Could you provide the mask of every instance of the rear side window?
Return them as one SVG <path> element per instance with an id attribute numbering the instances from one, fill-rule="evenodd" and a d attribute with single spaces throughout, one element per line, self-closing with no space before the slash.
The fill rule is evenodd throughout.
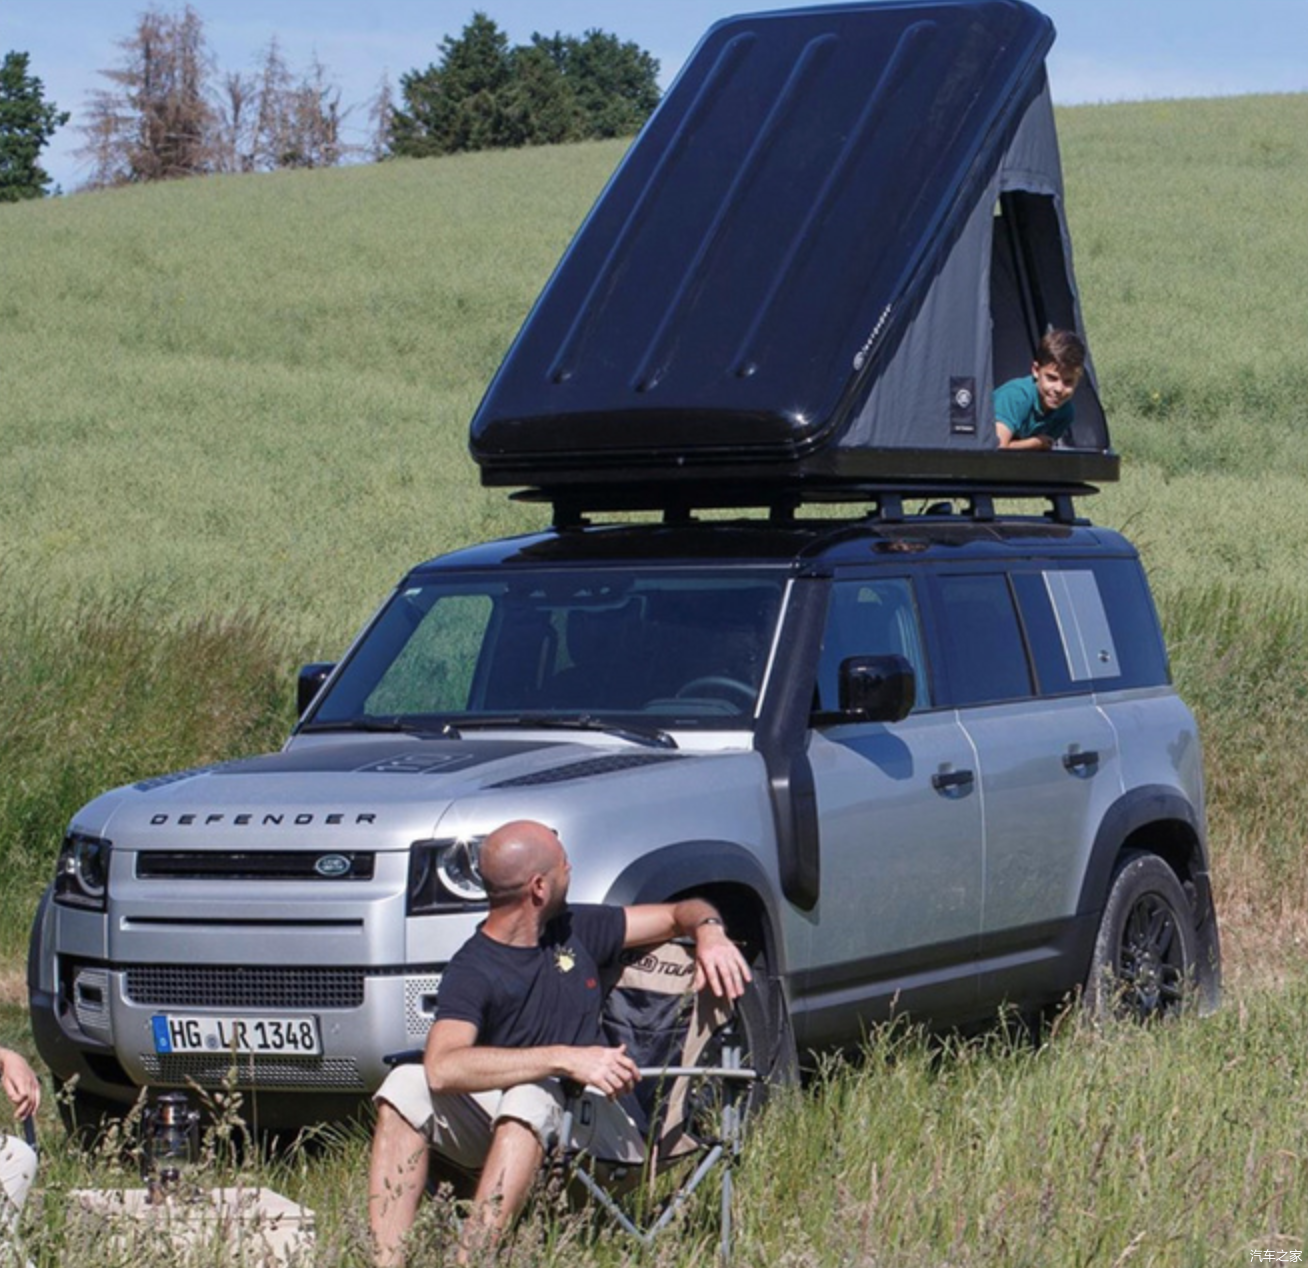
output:
<path id="1" fill-rule="evenodd" d="M 1166 684 L 1169 680 L 1166 655 L 1143 574 L 1134 560 L 1104 560 L 1078 564 L 1074 567 L 1016 573 L 1013 582 L 1036 668 L 1039 692 L 1045 696 Z"/>
<path id="2" fill-rule="evenodd" d="M 942 635 L 951 703 L 957 706 L 975 705 L 1030 697 L 1033 690 L 1023 634 L 1006 574 L 943 574 L 936 581 L 942 620 Z"/>

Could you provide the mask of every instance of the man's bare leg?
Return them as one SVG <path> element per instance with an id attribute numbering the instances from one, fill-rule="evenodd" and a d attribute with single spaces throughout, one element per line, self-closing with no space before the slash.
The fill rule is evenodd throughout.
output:
<path id="1" fill-rule="evenodd" d="M 388 1102 L 378 1103 L 378 1117 L 373 1137 L 369 1178 L 369 1220 L 373 1238 L 375 1261 L 378 1268 L 402 1268 L 404 1261 L 404 1238 L 413 1226 L 428 1174 L 428 1142 Z"/>
<path id="2" fill-rule="evenodd" d="M 472 1211 L 465 1225 L 459 1256 L 459 1263 L 467 1263 L 471 1253 L 493 1250 L 522 1208 L 543 1162 L 544 1152 L 534 1132 L 524 1124 L 513 1119 L 500 1119 L 495 1126 L 491 1144 L 477 1188 Z"/>

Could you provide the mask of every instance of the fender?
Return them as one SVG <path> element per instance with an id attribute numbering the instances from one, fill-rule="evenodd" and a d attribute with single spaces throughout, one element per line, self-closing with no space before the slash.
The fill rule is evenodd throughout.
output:
<path id="1" fill-rule="evenodd" d="M 778 936 L 779 920 L 773 896 L 776 886 L 754 854 L 739 844 L 718 840 L 688 840 L 667 845 L 637 859 L 617 877 L 604 900 L 620 906 L 667 901 L 670 895 L 711 886 L 736 886 L 749 892 L 758 902 L 764 914 L 763 933 L 772 974 L 784 973 L 784 949 Z"/>
<path id="2" fill-rule="evenodd" d="M 1136 832 L 1154 825 L 1174 831 L 1181 824 L 1189 840 L 1178 841 L 1176 834 L 1161 843 L 1183 849 L 1194 900 L 1196 931 L 1199 942 L 1196 967 L 1201 1014 L 1211 1013 L 1219 1006 L 1221 995 L 1220 938 L 1213 905 L 1203 823 L 1193 804 L 1175 789 L 1167 786 L 1144 786 L 1126 793 L 1105 815 L 1094 842 L 1077 907 L 1078 914 L 1089 914 L 1094 918 L 1084 924 L 1093 929 L 1106 902 L 1115 864 L 1124 843 Z"/>
<path id="3" fill-rule="evenodd" d="M 1210 913 L 1210 899 L 1202 822 L 1194 806 L 1174 788 L 1163 785 L 1146 785 L 1129 791 L 1111 806 L 1101 821 L 1086 868 L 1076 910 L 1078 915 L 1097 915 L 1105 905 L 1115 865 L 1123 843 L 1138 830 L 1166 822 L 1185 824 L 1192 837 L 1191 855 L 1194 863 L 1191 876 L 1196 888 L 1197 906 L 1196 915 L 1202 923 Z"/>

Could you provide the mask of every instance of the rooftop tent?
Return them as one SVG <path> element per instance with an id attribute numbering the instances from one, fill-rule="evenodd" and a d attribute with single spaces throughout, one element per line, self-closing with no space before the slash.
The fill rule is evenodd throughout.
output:
<path id="1" fill-rule="evenodd" d="M 1072 271 L 1056 138 L 1043 61 L 1054 35 L 1050 20 L 1019 0 L 890 0 L 738 17 L 711 28 L 597 201 L 530 314 L 473 419 L 470 444 L 486 484 L 557 488 L 581 484 L 649 488 L 670 483 L 766 482 L 807 486 L 875 481 L 1072 484 L 1118 475 L 1091 366 L 1078 393 L 1072 445 L 1046 453 L 998 452 L 989 400 L 995 383 L 1028 371 L 1035 346 L 1048 324 L 1083 330 Z"/>

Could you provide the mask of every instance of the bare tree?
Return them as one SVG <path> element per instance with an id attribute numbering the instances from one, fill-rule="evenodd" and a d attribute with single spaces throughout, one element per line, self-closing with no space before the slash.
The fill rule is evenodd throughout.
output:
<path id="1" fill-rule="evenodd" d="M 247 172 L 255 169 L 255 135 L 258 86 L 255 78 L 236 72 L 229 72 L 224 75 L 221 96 L 216 110 L 217 122 L 215 165 L 218 170 L 225 172 Z"/>
<path id="2" fill-rule="evenodd" d="M 392 128 L 395 111 L 394 96 L 389 74 L 384 72 L 378 86 L 377 91 L 369 105 L 370 134 L 367 149 L 368 156 L 375 161 L 380 161 L 391 156 Z"/>
<path id="3" fill-rule="evenodd" d="M 215 170 L 214 133 L 215 113 L 208 96 L 208 80 L 213 68 L 199 14 L 188 5 L 176 16 L 152 8 L 141 15 L 134 34 L 118 43 L 124 54 L 122 66 L 101 73 L 115 86 L 92 94 L 88 122 L 81 127 L 88 143 L 77 153 L 92 164 L 92 186 L 178 178 Z"/>
<path id="4" fill-rule="evenodd" d="M 174 16 L 152 8 L 141 16 L 134 34 L 118 44 L 124 51 L 123 65 L 100 73 L 113 85 L 92 93 L 86 122 L 80 127 L 86 142 L 77 153 L 92 169 L 89 185 L 105 186 L 215 172 L 243 172 L 333 166 L 348 153 L 340 135 L 349 110 L 342 107 L 341 91 L 316 56 L 304 76 L 293 75 L 274 36 L 253 74 L 224 73 L 216 91 L 210 86 L 216 75 L 199 16 L 189 5 Z"/>
<path id="5" fill-rule="evenodd" d="M 342 110 L 340 89 L 330 80 L 327 70 L 315 55 L 308 72 L 293 90 L 291 115 L 294 121 L 294 144 L 284 166 L 311 167 L 336 166 L 345 153 L 341 138 L 341 128 L 347 111 Z"/>
<path id="6" fill-rule="evenodd" d="M 346 150 L 341 140 L 341 127 L 348 111 L 341 109 L 341 90 L 332 82 L 325 66 L 315 57 L 307 73 L 297 81 L 286 64 L 275 38 L 269 45 L 257 78 L 257 104 L 253 146 L 254 166 L 261 170 L 333 166 L 340 162 Z"/>

